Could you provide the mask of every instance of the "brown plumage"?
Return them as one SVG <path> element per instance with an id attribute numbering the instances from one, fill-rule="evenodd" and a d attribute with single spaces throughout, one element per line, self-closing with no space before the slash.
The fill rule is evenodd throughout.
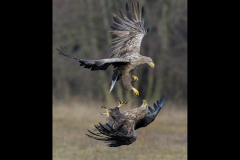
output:
<path id="1" fill-rule="evenodd" d="M 126 15 L 119 10 L 121 18 L 113 13 L 113 17 L 114 21 L 111 27 L 113 30 L 108 32 L 114 35 L 117 35 L 118 37 L 112 40 L 111 43 L 112 47 L 110 49 L 110 58 L 106 59 L 96 60 L 87 60 L 79 58 L 75 55 L 74 57 L 66 48 L 61 48 L 62 50 L 57 49 L 59 54 L 72 58 L 79 60 L 81 66 L 85 68 L 91 69 L 92 71 L 99 70 L 106 70 L 110 65 L 114 65 L 114 72 L 112 76 L 112 85 L 110 89 L 110 93 L 114 86 L 116 81 L 118 81 L 121 77 L 124 86 L 126 90 L 133 90 L 134 94 L 139 95 L 139 92 L 131 85 L 131 81 L 133 82 L 139 79 L 136 76 L 130 75 L 130 72 L 136 69 L 139 65 L 144 64 L 149 64 L 153 69 L 155 65 L 150 57 L 140 55 L 140 49 L 142 40 L 149 30 L 148 28 L 144 28 L 145 17 L 144 14 L 144 9 L 142 6 L 142 11 L 141 13 L 139 3 L 137 0 L 137 9 L 135 10 L 134 4 L 132 0 L 131 5 L 131 10 L 129 10 L 128 3 L 126 3 Z"/>
<path id="2" fill-rule="evenodd" d="M 137 108 L 120 113 L 119 108 L 124 104 L 126 104 L 126 102 L 122 103 L 119 100 L 120 104 L 120 105 L 112 109 L 107 110 L 105 106 L 101 108 L 105 108 L 107 116 L 107 123 L 102 125 L 100 122 L 99 125 L 95 125 L 96 129 L 99 133 L 94 133 L 88 130 L 91 134 L 85 134 L 89 137 L 94 139 L 103 141 L 107 142 L 109 147 L 118 147 L 122 145 L 128 145 L 136 141 L 137 136 L 135 132 L 135 130 L 136 130 L 142 127 L 145 127 L 155 120 L 156 117 L 161 109 L 162 106 L 165 100 L 168 95 L 164 98 L 164 100 L 157 101 L 157 102 L 153 104 L 154 108 L 154 109 L 148 106 L 146 101 L 144 100 L 143 99 L 143 104 L 138 108 Z"/>

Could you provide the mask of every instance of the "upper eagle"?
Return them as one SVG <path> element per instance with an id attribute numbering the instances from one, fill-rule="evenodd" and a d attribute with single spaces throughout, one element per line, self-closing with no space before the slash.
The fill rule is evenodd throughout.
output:
<path id="1" fill-rule="evenodd" d="M 116 81 L 118 81 L 122 76 L 122 81 L 124 86 L 126 90 L 133 90 L 134 94 L 139 95 L 138 90 L 131 85 L 131 81 L 133 82 L 139 80 L 135 75 L 130 76 L 130 72 L 136 69 L 139 65 L 144 64 L 149 64 L 153 69 L 155 65 L 150 57 L 140 55 L 140 48 L 143 37 L 147 34 L 149 30 L 148 28 L 144 28 L 145 19 L 144 10 L 143 6 L 141 12 L 140 9 L 139 3 L 137 0 L 137 9 L 135 10 L 134 4 L 132 0 L 131 4 L 131 8 L 130 10 L 126 1 L 126 15 L 119 9 L 120 14 L 121 18 L 113 13 L 113 17 L 114 21 L 111 27 L 113 30 L 108 32 L 114 35 L 119 36 L 111 41 L 110 58 L 97 60 L 87 60 L 79 58 L 75 55 L 75 56 L 66 49 L 61 47 L 61 50 L 57 49 L 59 54 L 75 59 L 79 60 L 81 66 L 85 68 L 91 69 L 92 71 L 99 70 L 105 70 L 111 65 L 115 66 L 114 67 L 112 78 L 112 83 L 109 94 L 110 93 Z"/>
<path id="2" fill-rule="evenodd" d="M 104 107 L 106 111 L 107 112 L 103 114 L 107 114 L 108 118 L 107 117 L 108 123 L 104 124 L 99 123 L 99 125 L 95 125 L 96 129 L 100 132 L 94 133 L 88 130 L 91 134 L 91 135 L 85 134 L 89 137 L 97 140 L 101 140 L 110 143 L 106 146 L 113 147 L 117 147 L 123 145 L 128 145 L 136 141 L 137 136 L 135 132 L 135 130 L 136 130 L 142 127 L 145 127 L 155 120 L 156 117 L 161 109 L 162 106 L 165 100 L 168 95 L 164 98 L 164 100 L 157 101 L 157 102 L 153 104 L 155 110 L 148 106 L 146 101 L 144 100 L 143 99 L 143 104 L 138 108 L 137 108 L 120 113 L 119 108 L 123 105 L 127 103 L 125 102 L 121 103 L 119 100 L 120 104 L 120 105 L 114 108 L 109 110 Z"/>

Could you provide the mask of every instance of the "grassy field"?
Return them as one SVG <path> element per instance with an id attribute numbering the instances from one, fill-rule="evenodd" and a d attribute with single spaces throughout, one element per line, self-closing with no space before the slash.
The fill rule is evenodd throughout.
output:
<path id="1" fill-rule="evenodd" d="M 76 102 L 71 102 L 70 104 L 58 103 L 53 103 L 53 160 L 76 160 L 80 159 L 87 160 L 156 160 L 160 159 L 163 160 L 183 160 L 187 159 L 187 107 L 178 107 L 168 103 L 164 103 L 162 108 L 155 120 L 149 125 L 147 127 L 136 130 L 137 140 L 133 143 L 131 145 L 114 148 L 107 147 L 104 142 L 88 138 L 85 134 L 88 130 L 86 129 L 93 130 L 93 124 L 106 123 L 106 115 L 100 115 L 100 112 L 105 111 L 100 107 L 104 103 L 96 102 L 90 102 L 86 103 Z M 131 109 L 128 104 L 120 108 L 121 112 Z M 117 100 L 115 105 L 111 105 L 105 104 L 108 109 L 117 106 Z M 133 106 L 133 109 L 140 106 Z M 152 104 L 147 104 L 152 108 Z"/>

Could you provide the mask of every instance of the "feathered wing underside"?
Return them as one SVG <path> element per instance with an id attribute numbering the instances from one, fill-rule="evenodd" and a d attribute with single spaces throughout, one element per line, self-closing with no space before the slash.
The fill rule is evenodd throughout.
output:
<path id="1" fill-rule="evenodd" d="M 161 109 L 164 102 L 168 95 L 167 94 L 163 100 L 161 99 L 155 103 L 153 104 L 154 108 L 153 110 L 152 108 L 148 106 L 148 110 L 150 111 L 146 117 L 138 122 L 136 124 L 135 130 L 139 129 L 137 128 L 145 127 L 155 120 L 156 117 Z"/>
<path id="2" fill-rule="evenodd" d="M 115 67 L 120 64 L 122 64 L 129 63 L 130 61 L 126 59 L 122 58 L 112 58 L 96 60 L 87 60 L 79 58 L 76 56 L 75 52 L 71 53 L 64 47 L 60 46 L 61 48 L 61 50 L 57 49 L 58 53 L 61 55 L 71 58 L 79 60 L 80 64 L 80 66 L 84 66 L 84 68 L 87 68 L 93 70 L 91 71 L 100 70 L 105 70 L 111 65 L 113 65 Z M 74 53 L 75 55 L 75 56 L 73 55 Z"/>
<path id="3" fill-rule="evenodd" d="M 111 41 L 112 46 L 110 50 L 110 57 L 113 58 L 123 58 L 127 56 L 131 55 L 131 53 L 140 53 L 140 48 L 142 40 L 144 36 L 148 31 L 150 29 L 144 29 L 145 16 L 144 15 L 144 9 L 142 6 L 142 11 L 141 13 L 139 3 L 137 0 L 137 9 L 135 10 L 134 4 L 132 0 L 131 5 L 131 10 L 129 10 L 128 4 L 126 1 L 126 15 L 119 9 L 120 14 L 121 18 L 114 14 L 113 15 L 114 22 L 113 23 L 111 27 L 113 30 L 108 32 L 114 35 L 115 35 L 119 36 Z"/>
<path id="4" fill-rule="evenodd" d="M 122 124 L 120 128 L 117 129 L 119 130 L 114 129 L 107 123 L 104 125 L 103 126 L 100 122 L 99 125 L 95 125 L 96 129 L 100 132 L 98 133 L 94 133 L 88 130 L 91 135 L 85 134 L 89 137 L 98 140 L 104 141 L 109 144 L 106 146 L 113 147 L 117 147 L 123 145 L 128 145 L 136 141 L 137 136 L 136 136 L 134 128 L 135 126 L 133 122 L 129 121 L 124 124 Z M 123 128 L 125 128 L 124 131 L 127 131 L 127 135 L 122 132 Z M 126 127 L 127 124 L 130 127 Z"/>

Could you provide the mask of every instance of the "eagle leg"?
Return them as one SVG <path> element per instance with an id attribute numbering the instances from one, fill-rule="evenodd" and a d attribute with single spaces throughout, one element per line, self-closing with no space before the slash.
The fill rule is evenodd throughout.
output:
<path id="1" fill-rule="evenodd" d="M 138 77 L 137 77 L 133 75 L 131 77 L 131 81 L 133 82 L 138 81 Z"/>
<path id="2" fill-rule="evenodd" d="M 127 104 L 129 100 L 124 102 L 121 102 L 118 97 L 119 106 L 117 107 L 119 108 L 125 104 Z"/>
<path id="3" fill-rule="evenodd" d="M 124 70 L 122 73 L 122 80 L 124 87 L 127 91 L 129 90 L 133 90 L 133 91 L 135 95 L 139 95 L 139 91 L 138 93 L 137 89 L 134 88 L 131 84 L 131 76 L 128 71 L 129 70 Z"/>
<path id="4" fill-rule="evenodd" d="M 132 87 L 132 89 L 135 95 L 139 95 L 139 94 L 138 90 Z"/>

